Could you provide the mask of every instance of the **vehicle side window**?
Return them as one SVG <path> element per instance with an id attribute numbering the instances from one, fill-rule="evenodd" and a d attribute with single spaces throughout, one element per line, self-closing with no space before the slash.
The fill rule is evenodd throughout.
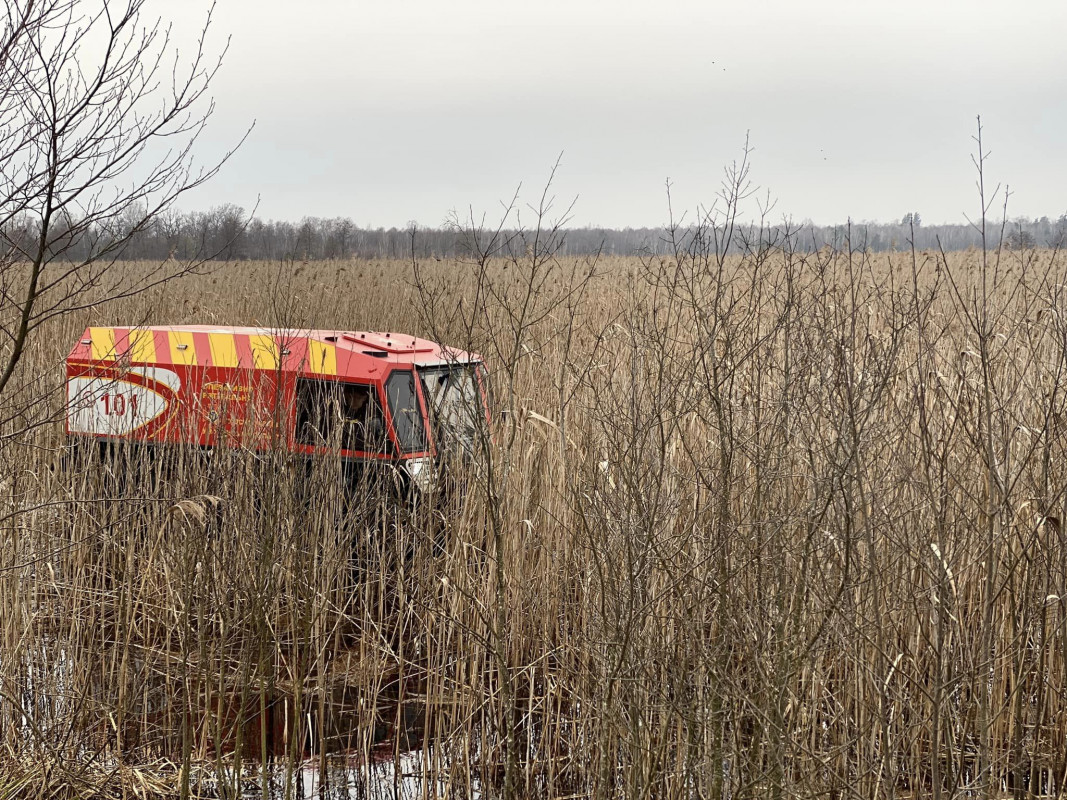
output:
<path id="1" fill-rule="evenodd" d="M 397 370 L 392 373 L 386 383 L 386 393 L 398 441 L 404 452 L 420 452 L 428 447 L 422 413 L 418 399 L 414 373 L 408 370 Z"/>
<path id="2" fill-rule="evenodd" d="M 304 444 L 322 447 L 331 446 L 353 451 L 381 453 L 388 450 L 388 442 L 382 412 L 374 387 L 369 385 L 305 379 L 297 379 L 297 441 Z"/>

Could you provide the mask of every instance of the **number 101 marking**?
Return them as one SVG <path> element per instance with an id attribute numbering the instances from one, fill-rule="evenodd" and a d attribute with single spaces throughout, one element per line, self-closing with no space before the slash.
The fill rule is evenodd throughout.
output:
<path id="1" fill-rule="evenodd" d="M 104 406 L 104 414 L 110 416 L 125 416 L 129 407 L 132 417 L 137 418 L 138 396 L 132 392 L 128 395 L 121 393 L 115 394 L 104 394 L 102 398 Z"/>

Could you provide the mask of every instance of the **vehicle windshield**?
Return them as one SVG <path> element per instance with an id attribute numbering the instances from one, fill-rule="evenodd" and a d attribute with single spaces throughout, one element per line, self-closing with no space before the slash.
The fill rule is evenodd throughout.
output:
<path id="1" fill-rule="evenodd" d="M 469 453 L 474 445 L 479 423 L 484 422 L 485 414 L 475 375 L 479 363 L 457 363 L 418 368 L 436 439 L 444 450 L 460 449 Z"/>

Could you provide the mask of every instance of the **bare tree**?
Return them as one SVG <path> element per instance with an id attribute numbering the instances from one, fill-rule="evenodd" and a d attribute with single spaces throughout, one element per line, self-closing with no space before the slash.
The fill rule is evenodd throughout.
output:
<path id="1" fill-rule="evenodd" d="M 219 239 L 218 244 L 211 249 L 220 254 L 227 262 L 244 256 L 245 232 L 247 226 L 248 216 L 243 208 L 232 204 L 226 204 L 214 210 Z"/>
<path id="2" fill-rule="evenodd" d="M 295 250 L 292 255 L 307 260 L 313 258 L 320 232 L 312 218 L 305 218 L 302 222 L 297 232 Z"/>
<path id="3" fill-rule="evenodd" d="M 339 257 L 344 258 L 348 257 L 355 227 L 353 221 L 347 218 L 341 218 L 336 221 L 336 233 Z"/>
<path id="4" fill-rule="evenodd" d="M 6 0 L 0 43 L 0 387 L 0 394 L 8 387 L 33 331 L 49 319 L 85 307 L 87 290 L 104 288 L 114 298 L 134 294 L 196 267 L 198 262 L 168 262 L 158 270 L 132 275 L 112 268 L 126 245 L 170 209 L 178 197 L 212 177 L 230 154 L 209 166 L 196 166 L 192 150 L 214 108 L 205 94 L 223 55 L 211 56 L 205 48 L 211 10 L 190 54 L 180 53 L 171 27 L 147 15 L 146 0 Z"/>

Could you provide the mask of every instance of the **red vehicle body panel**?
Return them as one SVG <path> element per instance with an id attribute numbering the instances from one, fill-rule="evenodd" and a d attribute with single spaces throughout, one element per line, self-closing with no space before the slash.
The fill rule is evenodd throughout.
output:
<path id="1" fill-rule="evenodd" d="M 205 447 L 242 446 L 261 450 L 282 447 L 294 452 L 315 453 L 317 448 L 297 441 L 297 379 L 314 379 L 341 384 L 352 383 L 375 387 L 392 444 L 392 454 L 341 450 L 342 455 L 370 458 L 409 458 L 433 454 L 430 426 L 426 425 L 427 450 L 407 453 L 398 441 L 384 390 L 385 383 L 394 372 L 432 365 L 478 363 L 481 357 L 408 335 L 393 333 L 310 330 L 287 330 L 199 325 L 147 327 L 88 327 L 67 357 L 68 401 L 66 429 L 69 436 L 154 443 L 186 443 Z M 422 420 L 427 421 L 426 403 L 418 379 L 415 383 Z"/>

